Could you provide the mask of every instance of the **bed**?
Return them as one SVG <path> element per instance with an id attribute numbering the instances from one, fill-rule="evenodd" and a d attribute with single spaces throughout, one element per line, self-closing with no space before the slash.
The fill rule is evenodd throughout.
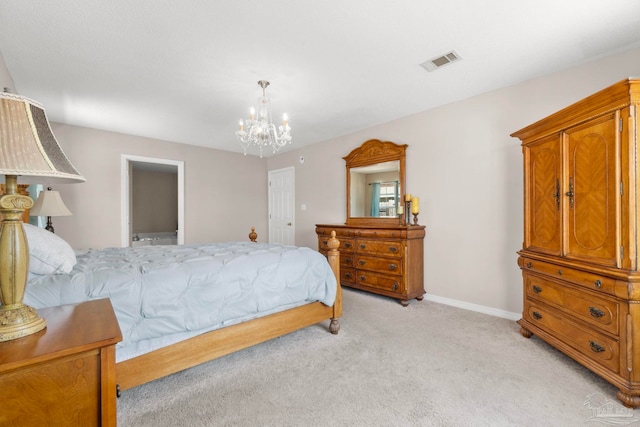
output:
<path id="1" fill-rule="evenodd" d="M 334 234 L 329 244 L 331 248 L 326 258 L 311 248 L 256 243 L 253 229 L 249 241 L 229 242 L 203 245 L 151 246 L 75 251 L 62 239 L 46 230 L 24 224 L 30 252 L 30 272 L 24 302 L 36 309 L 110 297 L 124 340 L 116 346 L 116 380 L 118 392 L 165 376 L 317 323 L 330 320 L 328 330 L 337 335 L 342 311 L 342 294 L 339 282 L 339 243 Z"/>

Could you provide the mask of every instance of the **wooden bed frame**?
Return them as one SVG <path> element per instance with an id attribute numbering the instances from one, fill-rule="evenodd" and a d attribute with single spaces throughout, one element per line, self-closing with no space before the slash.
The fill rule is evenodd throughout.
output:
<path id="1" fill-rule="evenodd" d="M 199 335 L 186 340 L 116 364 L 116 380 L 118 397 L 122 391 L 240 350 L 272 339 L 326 320 L 330 319 L 329 331 L 335 335 L 340 331 L 339 320 L 342 314 L 342 293 L 340 282 L 339 242 L 335 237 L 336 233 L 333 231 L 329 240 L 328 262 L 336 278 L 337 290 L 334 306 L 327 306 L 320 302 L 315 302 Z"/>

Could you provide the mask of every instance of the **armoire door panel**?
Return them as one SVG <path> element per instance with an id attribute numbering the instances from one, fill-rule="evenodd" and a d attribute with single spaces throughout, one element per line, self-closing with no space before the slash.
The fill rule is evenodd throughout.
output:
<path id="1" fill-rule="evenodd" d="M 615 115 L 611 115 L 567 131 L 566 136 L 568 143 L 568 181 L 565 194 L 568 202 L 568 230 L 565 251 L 566 256 L 576 258 L 587 258 L 592 262 L 608 265 L 617 265 L 619 242 L 619 225 L 618 220 L 619 202 L 618 153 L 616 139 L 616 126 Z"/>
<path id="2" fill-rule="evenodd" d="M 525 242 L 525 246 L 530 249 L 555 255 L 561 254 L 561 223 L 562 219 L 561 212 L 562 207 L 561 190 L 561 155 L 559 138 L 555 137 L 526 147 L 530 161 L 524 168 L 530 185 L 529 189 L 531 193 L 528 199 Z"/>

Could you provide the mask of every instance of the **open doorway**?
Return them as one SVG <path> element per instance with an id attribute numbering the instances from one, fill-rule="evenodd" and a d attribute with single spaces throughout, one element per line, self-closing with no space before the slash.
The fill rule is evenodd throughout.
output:
<path id="1" fill-rule="evenodd" d="M 169 244 L 173 243 L 184 244 L 184 161 L 179 161 L 128 155 L 122 155 L 122 165 L 121 169 L 122 177 L 122 199 L 121 246 L 125 247 L 143 244 Z M 134 178 L 136 174 L 140 177 L 144 176 L 159 177 L 169 176 L 169 182 L 177 182 L 177 187 L 174 195 L 170 196 L 175 204 L 175 212 L 173 206 L 167 208 L 173 212 L 168 216 L 170 224 L 165 226 L 171 229 L 166 231 L 166 236 L 162 233 L 142 233 L 138 231 L 146 229 L 134 224 L 134 218 L 144 218 L 144 212 L 139 215 L 134 210 L 138 201 L 134 201 L 135 192 L 145 191 L 154 192 L 153 187 L 146 190 L 134 187 Z M 174 234 L 175 237 L 169 236 L 169 233 Z M 134 230 L 134 225 L 139 228 Z M 175 228 L 175 234 L 171 231 Z M 175 177 L 171 178 L 174 173 Z"/>

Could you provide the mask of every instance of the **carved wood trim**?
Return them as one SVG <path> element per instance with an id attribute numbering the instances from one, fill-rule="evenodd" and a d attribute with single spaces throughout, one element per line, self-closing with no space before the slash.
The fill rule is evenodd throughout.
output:
<path id="1" fill-rule="evenodd" d="M 376 139 L 372 139 L 365 142 L 360 146 L 351 151 L 347 156 L 343 157 L 348 167 L 356 167 L 389 161 L 403 159 L 405 158 L 407 144 L 401 145 L 388 141 L 383 141 Z"/>

